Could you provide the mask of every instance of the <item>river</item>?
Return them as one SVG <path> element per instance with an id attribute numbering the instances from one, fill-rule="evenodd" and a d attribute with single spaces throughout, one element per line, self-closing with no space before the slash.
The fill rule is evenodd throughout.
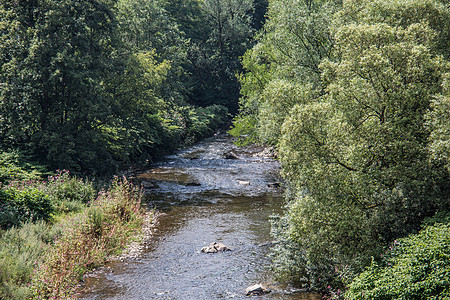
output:
<path id="1" fill-rule="evenodd" d="M 161 212 L 150 240 L 146 245 L 145 251 L 137 259 L 111 262 L 100 272 L 89 278 L 86 283 L 90 291 L 83 299 L 172 299 L 183 300 L 188 299 L 246 299 L 245 288 L 257 283 L 267 284 L 273 292 L 260 297 L 262 299 L 287 299 L 318 300 L 321 296 L 304 293 L 284 285 L 276 283 L 270 270 L 270 260 L 268 256 L 272 239 L 270 235 L 270 216 L 282 212 L 283 200 L 280 190 L 267 185 L 277 181 L 276 175 L 279 167 L 276 161 L 258 154 L 262 149 L 257 147 L 247 148 L 236 148 L 228 135 L 218 135 L 168 157 L 153 168 L 140 174 L 140 178 L 155 185 L 147 190 L 147 205 Z M 232 251 L 210 254 L 202 253 L 201 249 L 213 242 L 220 242 L 233 249 Z M 224 159 L 223 154 L 231 150 L 238 155 L 238 159 Z"/>

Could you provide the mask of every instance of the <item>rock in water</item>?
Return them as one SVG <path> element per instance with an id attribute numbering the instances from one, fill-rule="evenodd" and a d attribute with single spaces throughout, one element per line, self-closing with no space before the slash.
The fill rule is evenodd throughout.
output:
<path id="1" fill-rule="evenodd" d="M 159 187 L 155 184 L 151 182 L 147 181 L 141 181 L 141 184 L 144 189 L 154 189 Z"/>
<path id="2" fill-rule="evenodd" d="M 223 157 L 226 159 L 237 159 L 239 158 L 236 153 L 232 152 L 233 151 L 229 151 L 225 153 L 224 152 Z"/>
<path id="3" fill-rule="evenodd" d="M 188 180 L 185 184 L 185 186 L 201 186 L 201 183 L 195 180 Z"/>
<path id="4" fill-rule="evenodd" d="M 256 284 L 252 286 L 251 286 L 246 289 L 246 296 L 257 296 L 269 293 L 272 291 L 269 288 L 262 284 Z"/>
<path id="5" fill-rule="evenodd" d="M 270 188 L 278 188 L 280 187 L 280 183 L 279 182 L 275 182 L 273 183 L 269 183 L 266 185 Z"/>
<path id="6" fill-rule="evenodd" d="M 214 242 L 208 246 L 201 249 L 201 252 L 208 253 L 215 253 L 220 252 L 231 251 L 232 249 L 228 247 L 221 243 Z"/>

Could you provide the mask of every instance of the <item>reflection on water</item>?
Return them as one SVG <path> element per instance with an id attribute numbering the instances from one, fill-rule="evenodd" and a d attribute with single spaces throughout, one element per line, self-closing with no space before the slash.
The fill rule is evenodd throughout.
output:
<path id="1" fill-rule="evenodd" d="M 267 184 L 276 181 L 275 175 L 278 165 L 273 160 L 254 155 L 258 149 L 235 149 L 229 137 L 218 136 L 169 157 L 159 165 L 138 176 L 143 180 L 150 182 L 147 198 L 148 206 L 155 207 L 164 212 L 161 216 L 154 235 L 145 252 L 139 260 L 108 263 L 109 271 L 100 272 L 98 276 L 87 280 L 87 286 L 92 289 L 85 299 L 245 299 L 244 291 L 247 287 L 256 283 L 265 283 L 272 289 L 271 293 L 259 298 L 264 299 L 303 299 L 318 300 L 319 296 L 300 292 L 275 282 L 268 267 L 270 263 L 268 256 L 271 244 L 269 219 L 271 215 L 280 213 L 283 201 L 279 191 L 269 188 Z M 201 248 L 215 241 L 220 242 L 230 247 L 234 251 L 214 254 L 200 253 Z M 239 159 L 224 159 L 222 154 L 232 149 L 238 154 Z"/>

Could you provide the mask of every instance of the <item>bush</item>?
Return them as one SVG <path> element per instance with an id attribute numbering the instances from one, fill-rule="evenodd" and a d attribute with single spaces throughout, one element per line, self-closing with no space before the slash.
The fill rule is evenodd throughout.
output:
<path id="1" fill-rule="evenodd" d="M 79 212 L 84 206 L 95 198 L 95 191 L 92 182 L 74 177 L 70 177 L 69 172 L 65 170 L 63 171 L 59 171 L 56 175 L 48 177 L 48 181 L 43 187 L 45 190 L 54 206 L 57 213 Z"/>
<path id="2" fill-rule="evenodd" d="M 20 226 L 23 222 L 33 221 L 41 219 L 48 221 L 54 216 L 68 213 L 81 211 L 86 204 L 94 199 L 95 191 L 91 182 L 74 177 L 70 177 L 68 171 L 60 171 L 55 176 L 50 176 L 47 182 L 39 181 L 12 181 L 0 191 L 0 200 L 2 200 L 0 206 L 0 226 L 5 229 L 14 226 Z"/>
<path id="3" fill-rule="evenodd" d="M 272 234 L 277 242 L 272 251 L 274 271 L 279 280 L 292 283 L 304 289 L 329 293 L 337 293 L 344 289 L 344 281 L 361 271 L 361 266 L 369 262 L 375 240 L 367 233 L 370 227 L 358 208 L 336 202 L 322 202 L 310 196 L 302 195 L 300 191 L 294 192 L 292 188 L 288 191 L 294 195 L 287 195 L 290 200 L 286 207 L 285 214 L 281 217 L 275 218 L 272 222 Z"/>
<path id="4" fill-rule="evenodd" d="M 32 185 L 28 186 L 24 185 L 14 187 L 10 186 L 3 188 L 0 192 L 0 197 L 3 204 L 0 205 L 0 226 L 5 229 L 14 226 L 19 226 L 23 223 L 27 222 L 31 222 L 42 219 L 47 221 L 51 219 L 52 213 L 54 212 L 54 208 L 47 194 L 42 190 Z"/>
<path id="5" fill-rule="evenodd" d="M 37 170 L 43 168 L 39 166 L 32 166 L 29 164 L 21 162 L 21 157 L 18 153 L 12 152 L 0 152 L 0 183 L 7 183 L 11 180 L 31 180 L 38 179 L 42 173 Z"/>
<path id="6" fill-rule="evenodd" d="M 357 277 L 350 285 L 348 291 L 345 295 L 347 299 L 406 299 L 410 300 L 419 299 L 450 299 L 450 225 L 433 221 L 435 225 L 428 225 L 417 234 L 410 235 L 406 238 L 396 241 L 387 249 L 385 254 L 380 257 L 380 261 L 373 261 L 371 266 Z"/>

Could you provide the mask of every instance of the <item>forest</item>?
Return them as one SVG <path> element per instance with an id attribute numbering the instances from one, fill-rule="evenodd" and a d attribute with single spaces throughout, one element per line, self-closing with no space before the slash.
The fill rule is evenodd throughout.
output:
<path id="1" fill-rule="evenodd" d="M 50 170 L 65 169 L 84 175 L 112 174 L 123 166 L 155 158 L 212 133 L 226 121 L 228 114 L 236 112 L 239 87 L 235 74 L 240 70 L 240 58 L 250 46 L 252 33 L 259 27 L 262 12 L 251 0 L 203 1 L 146 1 L 142 0 L 54 1 L 49 0 L 23 1 L 4 1 L 0 2 L 1 23 L 0 58 L 1 71 L 0 76 L 0 138 L 2 151 L 17 153 Z"/>
<path id="2" fill-rule="evenodd" d="M 286 191 L 284 215 L 272 217 L 272 268 L 278 279 L 305 290 L 319 292 L 326 299 L 450 299 L 450 3 L 446 0 L 0 0 L 0 263 L 0 299 L 64 299 L 77 297 L 79 280 L 84 273 L 102 264 L 109 255 L 117 254 L 138 233 L 145 219 L 154 217 L 141 206 L 142 192 L 125 178 L 106 179 L 134 165 L 145 166 L 183 146 L 190 145 L 232 123 L 230 132 L 240 145 L 257 144 L 275 147 Z"/>

